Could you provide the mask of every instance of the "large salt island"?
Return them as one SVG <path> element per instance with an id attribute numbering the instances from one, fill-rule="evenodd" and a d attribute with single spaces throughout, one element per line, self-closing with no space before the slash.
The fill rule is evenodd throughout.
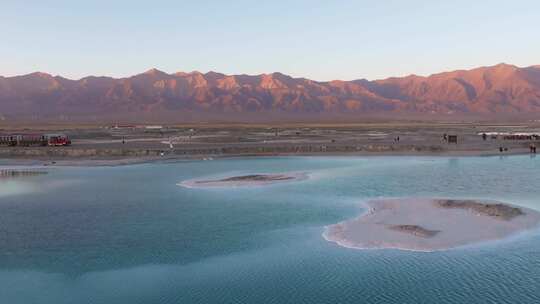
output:
<path id="1" fill-rule="evenodd" d="M 324 236 L 327 240 L 345 247 L 363 249 L 382 249 L 387 248 L 418 251 L 431 251 L 444 250 L 491 240 L 497 240 L 537 226 L 540 222 L 540 213 L 533 210 L 492 201 L 433 199 L 389 199 L 371 201 L 367 203 L 369 209 L 366 213 L 357 218 L 326 227 Z"/>
<path id="2" fill-rule="evenodd" d="M 189 180 L 179 183 L 180 186 L 192 188 L 197 187 L 205 188 L 208 187 L 230 187 L 253 186 L 261 186 L 292 181 L 297 181 L 307 179 L 308 175 L 302 172 L 296 172 L 294 173 L 270 174 L 254 174 L 234 176 L 219 179 L 199 180 Z"/>

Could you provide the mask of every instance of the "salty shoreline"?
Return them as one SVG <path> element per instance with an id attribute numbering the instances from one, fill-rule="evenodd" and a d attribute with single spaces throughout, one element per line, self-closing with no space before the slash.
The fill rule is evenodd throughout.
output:
<path id="1" fill-rule="evenodd" d="M 0 163 L 19 164 L 41 164 L 61 166 L 111 166 L 163 161 L 206 160 L 219 158 L 299 156 L 441 156 L 445 157 L 472 156 L 484 156 L 529 154 L 529 145 L 534 144 L 540 146 L 540 140 L 511 140 L 493 134 L 503 134 L 540 133 L 540 122 L 529 121 L 510 125 L 499 122 L 446 122 L 383 121 L 379 122 L 318 124 L 299 123 L 295 124 L 211 124 L 162 126 L 158 129 L 149 129 L 142 126 L 120 127 L 89 126 L 84 128 L 75 126 L 66 127 L 36 126 L 24 128 L 14 126 L 6 128 L 1 132 L 7 134 L 56 132 L 68 134 L 72 140 L 72 145 L 67 147 L 44 147 L 0 146 Z M 451 143 L 444 139 L 444 134 L 457 136 L 458 143 Z M 481 135 L 485 133 L 490 135 L 484 139 Z"/>
<path id="2" fill-rule="evenodd" d="M 477 150 L 464 151 L 430 152 L 362 152 L 340 153 L 324 152 L 326 153 L 255 153 L 235 154 L 217 155 L 213 154 L 203 155 L 179 155 L 160 157 L 161 156 L 149 157 L 128 157 L 124 158 L 114 157 L 103 157 L 97 158 L 75 157 L 49 158 L 50 159 L 38 158 L 16 157 L 0 158 L 0 165 L 11 166 L 73 166 L 82 167 L 105 166 L 118 166 L 162 162 L 201 161 L 209 161 L 217 159 L 252 158 L 283 157 L 334 157 L 403 157 L 407 156 L 416 157 L 426 156 L 439 157 L 495 157 L 529 155 L 528 150 L 522 149 L 502 154 L 498 152 L 489 152 Z"/>
<path id="3" fill-rule="evenodd" d="M 393 199 L 369 201 L 365 212 L 358 217 L 332 225 L 326 226 L 322 236 L 328 241 L 335 243 L 343 247 L 357 249 L 394 249 L 427 252 L 444 250 L 491 241 L 502 239 L 536 227 L 540 224 L 540 213 L 534 210 L 507 204 L 491 201 L 453 200 L 416 198 L 407 199 Z"/>

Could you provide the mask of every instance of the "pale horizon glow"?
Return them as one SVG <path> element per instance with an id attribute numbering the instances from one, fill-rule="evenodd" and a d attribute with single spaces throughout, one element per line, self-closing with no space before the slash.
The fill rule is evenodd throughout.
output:
<path id="1" fill-rule="evenodd" d="M 440 72 L 506 63 L 523 67 L 540 64 L 540 41 L 538 37 L 538 21 L 540 17 L 540 2 L 531 0 L 493 1 L 374 1 L 276 1 L 261 3 L 249 1 L 160 1 L 159 5 L 144 1 L 67 1 L 44 1 L 4 2 L 0 11 L 0 24 L 3 30 L 0 48 L 0 76 L 15 76 L 39 71 L 74 79 L 90 76 L 126 77 L 154 68 L 170 73 L 196 71 L 205 72 L 212 71 L 228 74 L 259 74 L 277 72 L 322 81 L 330 80 L 377 79 L 415 74 L 425 76 Z"/>

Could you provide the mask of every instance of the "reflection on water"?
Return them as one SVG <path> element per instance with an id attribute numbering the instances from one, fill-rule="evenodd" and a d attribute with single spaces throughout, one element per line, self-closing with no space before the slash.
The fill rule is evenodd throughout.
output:
<path id="1" fill-rule="evenodd" d="M 4 197 L 9 196 L 28 193 L 35 191 L 35 187 L 31 184 L 19 181 L 13 180 L 6 180 L 0 179 L 0 198 Z"/>
<path id="2" fill-rule="evenodd" d="M 0 179 L 16 178 L 29 177 L 42 175 L 47 174 L 47 171 L 39 170 L 32 170 L 26 169 L 28 170 L 7 169 L 0 169 Z"/>
<path id="3" fill-rule="evenodd" d="M 47 171 L 41 169 L 13 167 L 13 168 L 0 168 L 0 197 L 4 197 L 13 195 L 29 193 L 33 192 L 38 189 L 36 184 L 31 182 L 32 180 L 36 181 L 35 178 L 44 175 L 48 173 Z"/>

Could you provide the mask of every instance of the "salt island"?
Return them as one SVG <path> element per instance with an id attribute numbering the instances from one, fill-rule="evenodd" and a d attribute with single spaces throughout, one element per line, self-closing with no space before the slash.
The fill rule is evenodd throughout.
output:
<path id="1" fill-rule="evenodd" d="M 397 249 L 419 251 L 438 251 L 488 241 L 501 239 L 531 228 L 538 226 L 540 222 L 540 213 L 534 210 L 503 203 L 491 201 L 436 199 L 424 199 L 397 199 L 375 200 L 367 203 L 368 210 L 358 218 L 327 226 L 323 235 L 327 240 L 345 247 L 361 249 Z"/>
<path id="2" fill-rule="evenodd" d="M 197 187 L 230 187 L 253 186 L 261 186 L 292 181 L 306 180 L 309 177 L 306 173 L 301 172 L 299 173 L 265 174 L 254 174 L 234 176 L 219 179 L 199 180 L 189 180 L 179 183 L 180 186 L 192 188 Z"/>

